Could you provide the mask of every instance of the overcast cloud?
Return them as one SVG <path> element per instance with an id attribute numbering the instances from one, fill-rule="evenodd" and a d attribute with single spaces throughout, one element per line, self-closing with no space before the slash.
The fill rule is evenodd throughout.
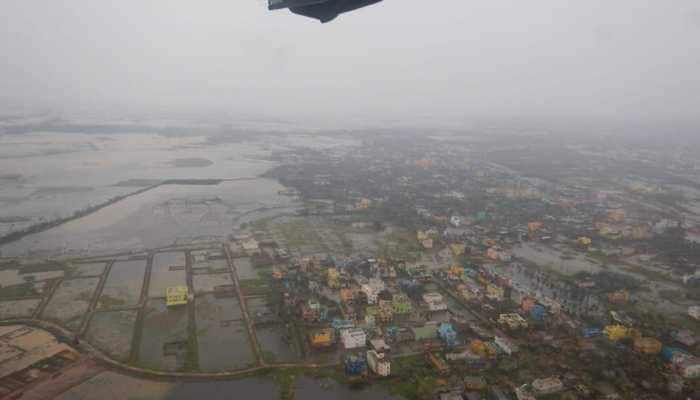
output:
<path id="1" fill-rule="evenodd" d="M 318 114 L 335 118 L 377 117 L 410 118 L 443 118 L 468 115 L 565 116 L 623 116 L 633 118 L 697 118 L 700 101 L 700 3 L 696 0 L 531 0 L 388 0 L 325 24 L 283 11 L 268 12 L 264 0 L 0 0 L 0 104 L 4 107 L 51 107 L 59 111 L 96 108 L 121 110 L 224 111 L 286 117 Z"/>

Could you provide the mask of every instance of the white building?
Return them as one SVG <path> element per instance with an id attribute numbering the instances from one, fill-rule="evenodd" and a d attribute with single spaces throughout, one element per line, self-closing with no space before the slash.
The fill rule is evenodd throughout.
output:
<path id="1" fill-rule="evenodd" d="M 351 328 L 340 331 L 342 344 L 347 349 L 352 349 L 366 346 L 366 335 L 363 329 L 359 328 Z"/>
<path id="2" fill-rule="evenodd" d="M 385 357 L 385 353 L 378 353 L 372 349 L 367 352 L 367 360 L 369 368 L 375 373 L 381 376 L 389 376 L 391 370 L 390 366 L 390 362 Z"/>
<path id="3" fill-rule="evenodd" d="M 526 328 L 528 327 L 528 323 L 523 317 L 516 313 L 512 313 L 510 314 L 503 314 L 499 315 L 498 322 L 507 326 L 511 329 Z"/>
<path id="4" fill-rule="evenodd" d="M 433 312 L 436 311 L 443 311 L 447 310 L 447 305 L 444 301 L 442 295 L 436 292 L 429 292 L 423 294 L 423 300 L 428 306 L 429 311 Z"/>
<path id="5" fill-rule="evenodd" d="M 563 384 L 559 378 L 553 377 L 548 378 L 538 379 L 532 382 L 532 387 L 535 393 L 535 394 L 542 395 L 555 393 L 559 392 L 563 390 Z"/>
<path id="6" fill-rule="evenodd" d="M 504 295 L 505 291 L 503 287 L 489 283 L 488 283 L 486 287 L 486 298 L 487 298 L 494 301 L 500 301 L 504 300 Z"/>
<path id="7" fill-rule="evenodd" d="M 383 281 L 379 279 L 374 278 L 370 278 L 368 283 L 362 284 L 360 290 L 365 294 L 367 298 L 368 304 L 372 305 L 377 303 L 378 299 L 378 294 L 386 288 Z"/>
<path id="8" fill-rule="evenodd" d="M 455 215 L 450 218 L 450 224 L 454 226 L 454 227 L 458 227 L 462 224 L 462 220 L 461 217 Z"/>
<path id="9" fill-rule="evenodd" d="M 530 393 L 530 392 L 525 385 L 524 386 L 518 387 L 515 390 L 516 399 L 519 400 L 536 400 L 535 396 Z"/>
<path id="10" fill-rule="evenodd" d="M 690 358 L 682 363 L 680 366 L 680 371 L 683 377 L 687 379 L 691 379 L 700 378 L 700 358 Z"/>
<path id="11" fill-rule="evenodd" d="M 517 346 L 508 339 L 504 337 L 500 336 L 495 336 L 494 341 L 494 342 L 505 354 L 510 355 L 513 353 L 517 352 L 518 350 Z"/>
<path id="12" fill-rule="evenodd" d="M 688 315 L 692 318 L 697 319 L 695 320 L 700 320 L 700 306 L 690 306 L 688 309 Z"/>
<path id="13" fill-rule="evenodd" d="M 259 245 L 258 241 L 253 238 L 248 239 L 241 242 L 241 245 L 246 253 L 249 254 L 256 254 L 260 252 Z"/>

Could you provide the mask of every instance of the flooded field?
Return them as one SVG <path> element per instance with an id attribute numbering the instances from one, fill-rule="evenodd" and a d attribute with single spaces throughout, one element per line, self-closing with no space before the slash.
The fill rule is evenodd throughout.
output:
<path id="1" fill-rule="evenodd" d="M 99 282 L 99 278 L 81 278 L 77 279 L 64 280 L 56 290 L 43 312 L 42 317 L 47 319 L 54 320 L 72 330 L 74 330 L 78 328 L 89 306 L 90 301 Z"/>
<path id="2" fill-rule="evenodd" d="M 137 314 L 137 310 L 131 310 L 127 311 L 114 311 L 98 312 L 93 315 L 87 330 L 86 337 L 88 341 L 113 358 L 119 361 L 127 361 L 130 355 L 132 340 Z"/>
<path id="3" fill-rule="evenodd" d="M 213 371 L 241 369 L 253 366 L 255 362 L 255 357 L 248 334 L 242 319 L 242 314 L 237 298 L 217 298 L 210 294 L 196 298 L 195 304 L 195 313 L 198 336 L 199 354 L 199 366 L 202 371 Z"/>
<path id="4" fill-rule="evenodd" d="M 22 270 L 16 269 L 4 269 L 0 271 L 0 286 L 5 287 L 22 284 L 28 281 L 38 282 L 62 277 L 64 276 L 64 270 L 58 270 L 39 272 L 24 273 Z"/>
<path id="5" fill-rule="evenodd" d="M 220 238 L 231 233 L 236 218 L 251 208 L 276 207 L 289 204 L 292 200 L 277 193 L 284 188 L 274 181 L 266 179 L 225 181 L 217 185 L 164 185 L 120 201 L 81 218 L 2 246 L 2 254 L 8 256 L 20 256 L 29 254 L 41 256 L 69 255 L 74 256 L 99 255 L 128 251 L 140 251 L 145 249 L 162 247 L 185 241 L 190 242 L 199 238 Z"/>
<path id="6" fill-rule="evenodd" d="M 293 338 L 292 333 L 283 323 L 276 324 L 267 324 L 257 326 L 255 330 L 258 343 L 262 352 L 268 363 L 276 363 L 295 362 L 300 360 L 300 351 L 296 349 L 295 342 Z"/>
<path id="7" fill-rule="evenodd" d="M 139 348 L 139 364 L 147 368 L 171 371 L 183 368 L 192 349 L 188 349 L 188 322 L 187 307 L 175 307 L 167 308 L 164 299 L 149 299 L 146 305 Z"/>
<path id="8" fill-rule="evenodd" d="M 107 263 L 99 262 L 101 263 L 74 263 L 69 265 L 67 269 L 67 275 L 72 278 L 79 277 L 92 277 L 101 275 L 103 273 Z"/>
<path id="9" fill-rule="evenodd" d="M 41 303 L 41 299 L 24 299 L 20 300 L 0 301 L 0 319 L 17 318 L 27 318 L 32 316 Z"/>
<path id="10" fill-rule="evenodd" d="M 158 253 L 154 256 L 149 289 L 149 297 L 165 297 L 165 292 L 168 287 L 181 286 L 186 286 L 186 273 L 185 269 L 186 259 L 184 252 L 170 252 L 166 253 Z"/>
<path id="11" fill-rule="evenodd" d="M 179 383 L 167 381 L 155 381 L 123 375 L 108 371 L 94 377 L 80 385 L 72 388 L 57 398 L 57 400 L 83 400 L 89 398 L 104 400 L 119 400 L 128 399 L 139 400 L 143 399 L 166 400 L 187 400 L 200 398 L 210 400 L 230 400 L 235 393 L 235 398 L 268 400 L 269 399 L 279 399 L 277 388 L 271 379 L 255 378 L 240 380 L 209 382 L 187 382 Z"/>
<path id="12" fill-rule="evenodd" d="M 520 258 L 530 261 L 542 267 L 548 268 L 560 273 L 568 275 L 572 275 L 581 272 L 596 273 L 601 270 L 600 266 L 586 259 L 584 255 L 572 255 L 565 260 L 564 253 L 550 247 L 538 246 L 527 243 L 525 243 L 513 249 L 513 255 Z"/>
<path id="13" fill-rule="evenodd" d="M 131 191 L 133 186 L 118 184 L 132 179 L 157 180 L 182 176 L 194 178 L 228 178 L 257 176 L 275 164 L 261 160 L 269 156 L 269 151 L 262 149 L 261 143 L 229 143 L 209 144 L 205 137 L 168 137 L 146 132 L 96 135 L 78 133 L 38 132 L 18 135 L 8 134 L 0 136 L 0 149 L 13 149 L 9 151 L 0 150 L 0 171 L 13 179 L 5 179 L 0 182 L 0 217 L 14 217 L 13 222 L 0 227 L 8 231 L 19 229 L 39 220 L 63 216 L 85 207 Z M 203 160 L 199 163 L 183 163 L 182 160 Z"/>
<path id="14" fill-rule="evenodd" d="M 217 245 L 217 248 L 208 250 L 196 250 L 191 252 L 193 273 L 198 274 L 217 273 L 230 271 L 229 267 L 222 250 Z"/>
<path id="15" fill-rule="evenodd" d="M 197 274 L 193 276 L 193 283 L 195 294 L 201 294 L 206 293 L 213 292 L 217 286 L 233 285 L 233 281 L 229 272 L 224 273 L 212 274 Z"/>
<path id="16" fill-rule="evenodd" d="M 233 264 L 236 268 L 239 279 L 244 280 L 253 279 L 257 279 L 259 278 L 257 273 L 254 269 L 249 257 L 242 257 L 233 259 Z"/>
<path id="17" fill-rule="evenodd" d="M 378 388 L 374 388 L 370 387 L 358 390 L 352 390 L 349 386 L 341 384 L 331 380 L 325 380 L 321 381 L 309 378 L 304 378 L 296 384 L 295 398 L 302 400 L 322 400 L 326 399 L 341 400 L 400 400 L 400 398 L 388 395 Z"/>
<path id="18" fill-rule="evenodd" d="M 227 381 L 203 382 L 183 382 L 155 381 L 132 377 L 108 371 L 104 372 L 73 388 L 59 396 L 56 400 L 82 400 L 88 398 L 95 398 L 103 400 L 142 399 L 167 400 L 189 400 L 195 398 L 201 398 L 209 400 L 230 400 L 235 393 L 235 398 L 246 399 L 272 400 L 280 398 L 279 390 L 272 379 L 258 377 Z M 378 388 L 367 388 L 359 390 L 353 390 L 347 386 L 328 380 L 317 380 L 309 378 L 302 378 L 295 386 L 295 400 L 400 400 L 401 398 L 388 395 Z"/>
<path id="19" fill-rule="evenodd" d="M 143 284 L 146 265 L 146 259 L 141 260 L 116 261 L 113 265 L 107 278 L 98 303 L 98 308 L 121 307 L 128 307 L 135 306 L 139 302 Z"/>

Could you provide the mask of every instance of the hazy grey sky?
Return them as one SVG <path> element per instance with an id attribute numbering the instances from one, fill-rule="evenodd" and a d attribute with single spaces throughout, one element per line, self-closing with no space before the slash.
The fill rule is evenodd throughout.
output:
<path id="1" fill-rule="evenodd" d="M 67 110 L 96 107 L 101 109 L 223 111 L 288 116 L 318 113 L 332 117 L 450 117 L 466 115 L 520 115 L 623 116 L 653 118 L 698 118 L 700 103 L 700 3 L 696 0 L 392 0 L 343 16 L 326 25 L 284 11 L 268 12 L 265 0 L 0 0 L 0 103 L 4 106 L 47 106 Z"/>

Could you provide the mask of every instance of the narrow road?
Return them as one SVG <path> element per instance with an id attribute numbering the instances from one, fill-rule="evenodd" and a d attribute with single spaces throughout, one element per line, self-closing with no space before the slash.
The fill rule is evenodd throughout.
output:
<path id="1" fill-rule="evenodd" d="M 142 327 L 145 311 L 146 313 L 146 304 L 150 285 L 150 281 L 154 255 L 153 253 L 149 253 L 146 262 L 147 262 L 143 280 L 142 288 L 139 302 L 137 315 L 132 338 L 130 358 L 131 362 L 136 362 L 139 357 L 139 350 L 142 334 Z"/>
<path id="2" fill-rule="evenodd" d="M 63 280 L 63 277 L 55 280 L 51 281 L 50 286 L 47 291 L 47 293 L 43 296 L 42 300 L 33 314 L 33 318 L 39 318 L 43 313 L 48 303 L 54 295 L 56 290 Z"/>
<path id="3" fill-rule="evenodd" d="M 233 279 L 235 289 L 238 295 L 239 301 L 243 316 L 248 332 L 251 344 L 255 353 L 258 365 L 262 367 L 266 366 L 265 360 L 263 359 L 262 354 L 258 345 L 254 329 L 253 322 L 249 315 L 248 307 L 241 289 L 239 279 L 228 244 L 224 242 L 223 247 L 231 271 L 231 275 Z"/>
<path id="4" fill-rule="evenodd" d="M 190 343 L 192 348 L 198 349 L 198 343 L 195 310 L 195 293 L 193 281 L 192 258 L 190 251 L 185 252 L 186 258 L 185 267 L 187 288 L 188 286 L 189 299 L 187 303 L 188 321 L 188 343 Z M 190 362 L 186 367 L 192 369 L 197 369 L 199 364 L 197 353 L 193 355 L 189 351 L 188 358 Z"/>
<path id="5" fill-rule="evenodd" d="M 98 302 L 104 287 L 105 283 L 113 265 L 115 261 L 109 261 L 106 266 L 104 270 L 100 277 L 100 279 L 94 293 L 87 311 L 81 323 L 77 336 L 79 337 L 83 337 L 87 330 L 87 328 L 94 312 L 97 307 Z"/>

